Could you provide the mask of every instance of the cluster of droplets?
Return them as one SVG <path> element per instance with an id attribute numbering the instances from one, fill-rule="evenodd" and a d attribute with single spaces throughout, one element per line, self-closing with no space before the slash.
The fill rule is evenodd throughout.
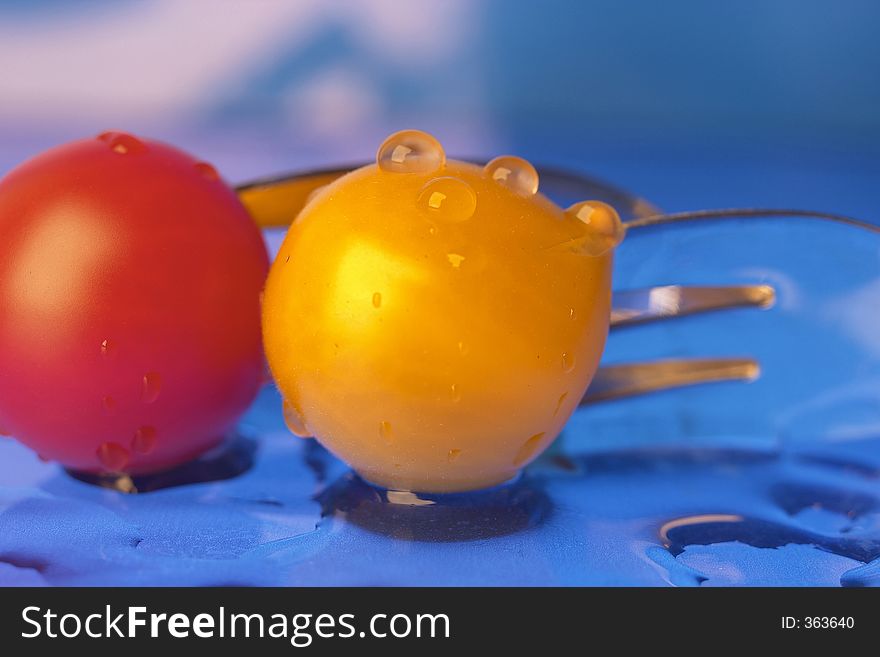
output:
<path id="1" fill-rule="evenodd" d="M 145 153 L 149 151 L 149 146 L 137 137 L 128 133 L 117 131 L 107 131 L 98 135 L 97 139 L 102 142 L 108 145 L 113 152 L 119 155 L 136 155 Z M 196 162 L 193 166 L 196 172 L 208 181 L 220 181 L 220 175 L 214 166 L 205 162 Z"/>
<path id="2" fill-rule="evenodd" d="M 406 130 L 391 135 L 379 148 L 376 158 L 378 168 L 389 173 L 428 173 L 441 172 L 446 163 L 445 153 L 441 145 L 432 135 L 416 130 Z M 417 203 L 428 214 L 453 223 L 465 221 L 474 215 L 477 205 L 477 196 L 473 188 L 466 182 L 453 176 L 440 176 L 430 180 L 419 192 Z M 524 159 L 512 156 L 502 156 L 491 161 L 484 168 L 485 175 L 499 184 L 516 193 L 526 197 L 535 195 L 538 191 L 539 179 L 535 168 Z"/>
<path id="3" fill-rule="evenodd" d="M 154 450 L 157 440 L 157 431 L 154 427 L 145 425 L 137 428 L 133 433 L 126 446 L 117 442 L 110 441 L 102 443 L 95 452 L 98 460 L 105 470 L 109 472 L 121 472 L 127 467 L 131 460 L 132 453 L 146 455 Z M 147 372 L 142 376 L 141 385 L 140 402 L 145 405 L 151 405 L 159 399 L 162 389 L 162 376 L 156 372 Z M 117 357 L 118 348 L 114 340 L 106 339 L 100 343 L 100 353 L 103 360 L 113 362 Z M 117 402 L 111 395 L 104 395 L 101 400 L 102 411 L 106 415 L 115 415 L 117 408 Z"/>
<path id="4" fill-rule="evenodd" d="M 446 155 L 439 141 L 427 133 L 416 130 L 405 130 L 393 134 L 384 141 L 377 152 L 376 161 L 380 170 L 390 173 L 419 174 L 441 173 L 446 163 Z M 624 236 L 624 227 L 613 207 L 599 201 L 584 201 L 567 208 L 564 213 L 582 224 L 583 237 L 567 243 L 567 249 L 582 255 L 599 256 L 616 247 Z M 467 182 L 456 177 L 442 175 L 428 181 L 419 192 L 416 204 L 430 217 L 453 223 L 465 222 L 475 214 L 477 206 L 477 194 Z M 539 188 L 539 176 L 534 166 L 525 159 L 514 156 L 500 156 L 490 161 L 483 169 L 484 174 L 496 183 L 520 196 L 528 198 L 537 195 Z M 450 257 L 450 261 L 456 269 L 460 263 Z"/>

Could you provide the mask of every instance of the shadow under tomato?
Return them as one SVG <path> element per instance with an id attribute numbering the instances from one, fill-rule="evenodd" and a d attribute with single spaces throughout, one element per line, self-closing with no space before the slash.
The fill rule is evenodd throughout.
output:
<path id="1" fill-rule="evenodd" d="M 480 540 L 516 533 L 543 524 L 553 512 L 553 503 L 536 481 L 524 476 L 510 483 L 482 491 L 438 495 L 387 490 L 375 487 L 349 472 L 341 477 L 316 497 L 322 508 L 322 516 L 342 519 L 369 531 L 396 539 L 423 542 L 462 542 Z"/>
<path id="2" fill-rule="evenodd" d="M 145 475 L 120 475 L 87 473 L 64 469 L 70 476 L 82 482 L 127 493 L 142 493 L 186 485 L 231 479 L 241 475 L 253 466 L 258 448 L 257 442 L 253 439 L 239 434 L 234 434 L 218 446 L 194 460 L 168 470 Z"/>

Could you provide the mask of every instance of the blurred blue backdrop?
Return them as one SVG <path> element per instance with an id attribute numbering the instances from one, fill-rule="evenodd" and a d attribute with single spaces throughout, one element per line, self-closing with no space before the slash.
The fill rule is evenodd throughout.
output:
<path id="1" fill-rule="evenodd" d="M 56 0 L 0 1 L 0 172 L 52 143 L 117 127 L 169 140 L 214 161 L 232 181 L 286 169 L 369 157 L 386 133 L 406 126 L 433 131 L 452 153 L 487 156 L 502 150 L 598 173 L 672 208 L 760 203 L 802 205 L 874 217 L 880 214 L 874 187 L 880 168 L 880 5 L 870 0 L 815 1 L 747 0 L 738 3 L 552 0 L 540 3 L 511 0 L 447 0 L 443 2 L 264 0 L 259 2 L 150 0 L 66 3 Z"/>

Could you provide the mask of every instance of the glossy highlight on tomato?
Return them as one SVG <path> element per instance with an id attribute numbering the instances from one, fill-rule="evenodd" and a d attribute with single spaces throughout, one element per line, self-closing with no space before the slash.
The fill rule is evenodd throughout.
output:
<path id="1" fill-rule="evenodd" d="M 259 298 L 269 264 L 262 237 L 234 193 L 212 166 L 165 144 L 115 131 L 50 149 L 13 170 L 0 181 L 0 424 L 7 433 L 34 449 L 42 457 L 83 472 L 148 473 L 181 464 L 219 443 L 251 401 L 263 377 Z"/>
<path id="2" fill-rule="evenodd" d="M 267 358 L 281 393 L 288 426 L 296 436 L 314 436 L 370 482 L 392 489 L 442 493 L 480 489 L 510 480 L 553 441 L 582 397 L 598 365 L 609 327 L 612 252 L 625 232 L 614 208 L 589 200 L 564 210 L 539 193 L 538 174 L 529 162 L 511 155 L 494 159 L 484 167 L 447 159 L 439 142 L 424 132 L 404 131 L 390 136 L 378 151 L 376 163 L 351 172 L 317 192 L 294 221 L 270 271 L 264 298 L 263 327 Z"/>

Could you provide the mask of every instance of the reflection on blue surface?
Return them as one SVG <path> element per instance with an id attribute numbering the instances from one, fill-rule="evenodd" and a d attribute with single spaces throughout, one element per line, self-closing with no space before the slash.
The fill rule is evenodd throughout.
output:
<path id="1" fill-rule="evenodd" d="M 4 468 L 15 466 L 18 482 L 0 491 L 0 582 L 5 584 L 190 585 L 392 585 L 396 584 L 475 585 L 613 584 L 636 585 L 877 585 L 880 554 L 880 444 L 864 442 L 850 457 L 860 467 L 853 469 L 843 462 L 778 454 L 769 450 L 649 449 L 545 457 L 516 485 L 486 494 L 423 506 L 382 502 L 385 494 L 353 479 L 345 467 L 313 443 L 291 438 L 278 427 L 279 398 L 268 388 L 251 411 L 247 424 L 263 432 L 254 468 L 237 478 L 128 496 L 78 482 L 10 441 L 0 443 Z"/>
<path id="2" fill-rule="evenodd" d="M 86 483 L 124 492 L 144 493 L 171 487 L 229 479 L 240 475 L 252 467 L 255 454 L 257 450 L 257 442 L 250 438 L 237 434 L 227 437 L 221 444 L 194 460 L 161 472 L 135 476 L 100 474 L 67 470 L 69 475 Z"/>
<path id="3" fill-rule="evenodd" d="M 489 539 L 539 528 L 551 515 L 553 504 L 538 481 L 520 477 L 517 481 L 484 491 L 469 493 L 438 495 L 417 494 L 413 492 L 378 490 L 351 473 L 342 477 L 318 496 L 324 518 L 334 517 L 385 537 L 399 540 L 430 542 L 463 542 Z"/>

